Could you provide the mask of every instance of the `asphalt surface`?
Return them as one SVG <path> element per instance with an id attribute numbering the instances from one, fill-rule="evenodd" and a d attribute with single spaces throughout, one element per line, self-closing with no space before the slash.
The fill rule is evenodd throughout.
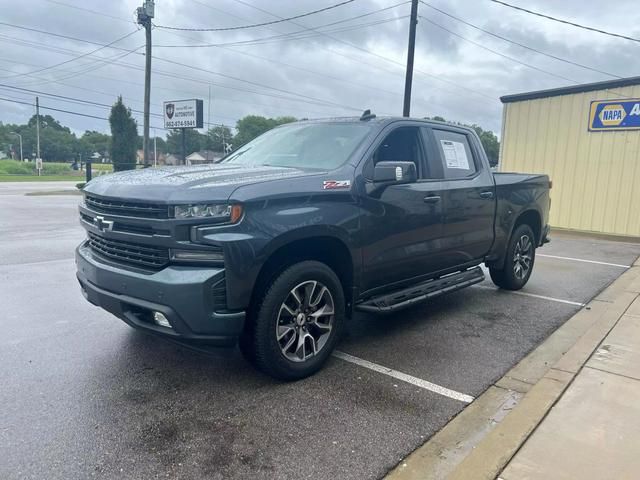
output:
<path id="1" fill-rule="evenodd" d="M 85 236 L 77 220 L 78 195 L 25 196 L 36 189 L 58 190 L 72 185 L 0 184 L 0 396 L 0 479 L 168 478 L 326 478 L 357 479 L 381 477 L 465 407 L 464 403 L 335 357 L 314 377 L 295 383 L 279 383 L 254 371 L 236 350 L 196 350 L 138 332 L 84 300 L 75 279 L 73 249 Z M 357 314 L 338 350 L 468 395 L 477 396 L 572 315 L 580 305 L 498 291 L 489 281 L 386 318 Z M 584 304 L 625 270 L 620 267 L 538 256 L 532 280 L 522 292 Z M 537 253 L 628 265 L 640 254 L 640 245 L 589 239 L 561 234 Z"/>

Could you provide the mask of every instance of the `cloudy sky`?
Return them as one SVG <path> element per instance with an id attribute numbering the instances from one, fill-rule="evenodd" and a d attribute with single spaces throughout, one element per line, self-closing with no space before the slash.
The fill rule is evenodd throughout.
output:
<path id="1" fill-rule="evenodd" d="M 214 32 L 175 31 L 160 27 L 219 28 L 267 22 L 333 5 L 340 0 L 156 0 L 151 106 L 153 127 L 162 135 L 162 101 L 201 97 L 205 102 L 205 121 L 233 126 L 244 115 L 319 117 L 354 115 L 369 107 L 377 114 L 401 115 L 410 2 L 397 0 L 357 0 L 334 9 L 300 19 L 257 28 Z M 638 75 L 640 44 L 574 28 L 500 6 L 488 0 L 427 0 L 419 5 L 412 116 L 439 116 L 466 123 L 475 123 L 499 133 L 501 120 L 500 95 Z M 97 119 L 43 109 L 79 133 L 88 130 L 108 131 L 108 108 L 84 102 L 110 105 L 121 94 L 142 127 L 144 48 L 144 33 L 134 22 L 134 10 L 143 0 L 0 0 L 0 106 L 0 121 L 24 123 L 33 113 L 34 95 L 39 94 L 41 106 L 81 113 Z M 513 4 L 610 31 L 640 38 L 640 16 L 636 0 L 605 2 L 590 0 L 509 0 Z M 589 70 L 545 56 L 479 31 L 451 16 L 529 47 L 595 69 Z M 99 48 L 129 34 L 109 47 Z"/>

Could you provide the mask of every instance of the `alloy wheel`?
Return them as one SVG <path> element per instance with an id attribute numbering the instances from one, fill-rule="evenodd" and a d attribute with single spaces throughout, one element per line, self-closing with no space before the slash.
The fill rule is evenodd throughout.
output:
<path id="1" fill-rule="evenodd" d="M 525 234 L 521 236 L 515 246 L 513 262 L 513 269 L 515 277 L 520 280 L 524 279 L 530 271 L 532 262 L 533 250 L 533 244 L 529 236 Z"/>
<path id="2" fill-rule="evenodd" d="M 310 280 L 299 284 L 291 290 L 280 307 L 276 327 L 276 337 L 282 353 L 289 360 L 295 362 L 303 362 L 316 355 L 324 348 L 330 336 L 335 316 L 334 300 L 328 288 L 318 281 Z"/>

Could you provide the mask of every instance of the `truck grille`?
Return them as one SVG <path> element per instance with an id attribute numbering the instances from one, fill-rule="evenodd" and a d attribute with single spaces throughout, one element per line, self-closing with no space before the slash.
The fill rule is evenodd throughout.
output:
<path id="1" fill-rule="evenodd" d="M 167 248 L 158 247 L 109 239 L 90 233 L 89 234 L 89 245 L 93 252 L 101 256 L 116 262 L 140 267 L 150 269 L 160 269 L 169 264 L 169 253 Z"/>
<path id="2" fill-rule="evenodd" d="M 165 219 L 169 217 L 169 210 L 167 206 L 156 204 L 146 203 L 130 202 L 100 198 L 92 195 L 86 194 L 85 201 L 87 207 L 94 211 L 107 214 L 145 218 L 161 219 Z"/>

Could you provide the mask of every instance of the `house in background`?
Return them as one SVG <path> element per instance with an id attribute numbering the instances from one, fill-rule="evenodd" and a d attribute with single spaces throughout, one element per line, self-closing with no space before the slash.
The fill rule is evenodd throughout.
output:
<path id="1" fill-rule="evenodd" d="M 181 163 L 178 158 L 172 155 L 168 156 L 158 151 L 158 155 L 157 162 L 154 162 L 153 156 L 155 151 L 151 150 L 149 160 L 151 164 L 164 165 L 180 165 Z M 139 165 L 144 163 L 144 150 L 140 149 L 136 151 L 136 161 Z M 168 163 L 168 157 L 174 157 L 170 161 L 175 163 Z"/>
<path id="2" fill-rule="evenodd" d="M 158 164 L 166 165 L 171 166 L 182 165 L 182 161 L 181 158 L 173 154 L 170 154 L 165 156 L 159 155 L 158 162 Z"/>
<path id="3" fill-rule="evenodd" d="M 208 150 L 204 150 L 191 153 L 186 158 L 186 165 L 195 165 L 216 163 L 225 155 L 221 152 L 216 152 Z"/>

